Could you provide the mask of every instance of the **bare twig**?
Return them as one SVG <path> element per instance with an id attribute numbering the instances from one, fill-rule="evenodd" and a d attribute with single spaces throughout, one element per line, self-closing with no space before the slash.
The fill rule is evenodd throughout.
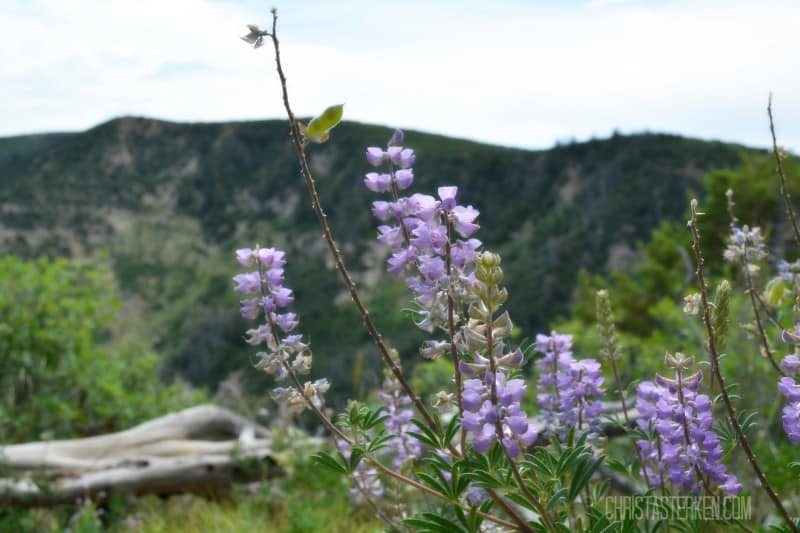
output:
<path id="1" fill-rule="evenodd" d="M 284 106 L 289 120 L 291 136 L 301 168 L 301 172 L 311 196 L 313 208 L 323 232 L 323 236 L 333 256 L 336 267 L 339 272 L 348 291 L 361 316 L 365 326 L 377 347 L 385 363 L 397 379 L 428 426 L 435 431 L 437 426 L 430 414 L 403 374 L 401 369 L 392 358 L 384 341 L 374 324 L 367 309 L 361 299 L 355 284 L 346 267 L 327 220 L 327 216 L 323 211 L 312 175 L 309 168 L 305 152 L 305 145 L 302 140 L 299 128 L 289 102 L 286 78 L 281 64 L 279 42 L 276 32 L 277 18 L 277 10 L 272 9 L 273 18 L 272 31 L 269 35 L 272 39 L 275 52 L 275 62 L 281 85 Z"/>
<path id="2" fill-rule="evenodd" d="M 305 152 L 306 144 L 302 141 L 299 128 L 289 102 L 286 78 L 281 63 L 279 41 L 277 37 L 277 10 L 273 8 L 271 12 L 273 17 L 272 30 L 268 35 L 273 43 L 276 67 L 281 85 L 283 102 L 289 121 L 291 137 L 301 168 L 301 172 L 312 199 L 312 206 L 323 232 L 324 239 L 332 254 L 337 268 L 349 293 L 361 316 L 365 326 L 377 347 L 384 361 L 414 405 L 416 410 L 430 428 L 436 433 L 437 425 L 419 397 L 408 382 L 399 366 L 393 360 L 388 349 L 360 297 L 355 284 L 346 267 L 322 208 L 313 178 L 310 171 Z M 487 488 L 487 493 L 504 509 L 519 527 L 526 530 L 530 528 L 525 519 L 506 502 L 493 490 Z M 401 475 L 376 462 L 374 466 L 397 479 Z M 435 491 L 408 478 L 404 478 L 406 483 L 412 484 L 421 490 L 430 493 Z M 504 522 L 507 526 L 509 523 L 490 515 L 484 517 L 497 523 Z M 453 446 L 449 449 L 456 457 L 461 455 Z M 330 428 L 336 433 L 341 433 L 331 424 Z M 323 414 L 316 409 L 318 416 Z M 436 492 L 439 497 L 444 496 Z"/>
<path id="3" fill-rule="evenodd" d="M 726 384 L 719 367 L 719 355 L 717 351 L 712 323 L 710 315 L 710 305 L 708 301 L 708 292 L 704 272 L 704 259 L 702 254 L 700 237 L 697 225 L 697 202 L 694 198 L 691 203 L 691 218 L 689 222 L 697 268 L 696 274 L 700 288 L 703 311 L 703 321 L 706 327 L 708 336 L 708 345 L 711 367 L 711 372 L 719 387 L 730 423 L 745 454 L 757 478 L 773 503 L 776 509 L 791 531 L 796 533 L 800 532 L 765 476 L 739 423 L 737 415 L 729 396 Z"/>
<path id="4" fill-rule="evenodd" d="M 777 144 L 772 109 L 772 95 L 770 92 L 768 105 L 767 109 L 770 123 L 770 130 L 772 138 L 773 148 L 773 154 L 776 161 L 776 168 L 780 181 L 782 194 L 786 209 L 787 216 L 790 220 L 796 242 L 800 245 L 800 229 L 798 226 L 797 218 L 791 202 L 791 198 L 788 191 L 786 183 L 787 182 L 782 163 L 781 152 Z"/>

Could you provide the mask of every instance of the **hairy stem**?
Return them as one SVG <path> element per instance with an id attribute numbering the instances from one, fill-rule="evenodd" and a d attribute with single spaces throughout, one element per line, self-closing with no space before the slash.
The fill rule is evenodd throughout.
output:
<path id="1" fill-rule="evenodd" d="M 737 414 L 730 399 L 725 381 L 719 367 L 719 355 L 717 351 L 710 314 L 710 305 L 708 301 L 708 292 L 704 272 L 704 259 L 702 254 L 700 237 L 697 225 L 697 201 L 693 199 L 691 203 L 691 217 L 689 225 L 692 236 L 693 248 L 696 260 L 696 274 L 700 288 L 703 311 L 703 319 L 708 335 L 708 347 L 711 363 L 711 372 L 719 387 L 730 423 L 753 471 L 772 502 L 774 506 L 791 531 L 795 533 L 800 533 L 800 531 L 793 521 L 764 474 L 759 465 L 748 440 L 743 431 L 738 421 Z"/>

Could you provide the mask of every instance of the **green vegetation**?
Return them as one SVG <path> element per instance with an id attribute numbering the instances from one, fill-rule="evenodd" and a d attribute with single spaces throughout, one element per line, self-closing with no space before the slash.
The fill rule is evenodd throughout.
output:
<path id="1" fill-rule="evenodd" d="M 314 375 L 331 379 L 334 404 L 350 396 L 368 397 L 381 380 L 381 364 L 323 249 L 280 122 L 188 126 L 141 119 L 121 119 L 80 134 L 0 139 L 0 214 L 5 248 L 17 253 L 0 259 L 0 440 L 5 443 L 106 433 L 200 401 L 205 395 L 187 387 L 162 383 L 180 377 L 211 392 L 230 374 L 243 370 L 245 392 L 262 393 L 269 387 L 264 376 L 247 368 L 252 350 L 241 342 L 247 325 L 239 316 L 229 277 L 236 272 L 232 249 L 257 243 L 287 248 L 287 282 L 296 289 L 296 308 L 316 352 Z M 616 136 L 607 140 L 561 146 L 546 152 L 526 152 L 407 132 L 408 144 L 417 148 L 419 190 L 430 190 L 444 180 L 460 185 L 468 201 L 481 210 L 481 236 L 487 247 L 503 253 L 511 316 L 525 336 L 552 329 L 576 335 L 576 354 L 590 358 L 598 353 L 594 296 L 597 288 L 609 289 L 622 345 L 621 379 L 631 386 L 663 369 L 664 350 L 704 354 L 699 322 L 681 312 L 682 297 L 696 291 L 689 235 L 684 226 L 689 195 L 699 195 L 704 215 L 701 228 L 712 287 L 725 278 L 734 283 L 731 329 L 722 368 L 737 392 L 737 403 L 758 414 L 759 424 L 748 429 L 759 457 L 779 492 L 797 482 L 785 468 L 795 453 L 782 434 L 775 378 L 755 339 L 750 304 L 739 270 L 721 261 L 729 221 L 725 190 L 734 190 L 734 213 L 742 224 L 762 225 L 774 255 L 786 257 L 791 235 L 785 223 L 772 161 L 737 147 L 660 135 Z M 372 531 L 379 528 L 369 511 L 352 506 L 344 479 L 309 462 L 306 454 L 290 454 L 282 460 L 290 475 L 225 495 L 113 500 L 99 512 L 95 503 L 29 511 L 0 511 L 0 530 L 56 531 L 68 525 L 72 531 Z M 386 280 L 382 258 L 369 241 L 374 226 L 360 179 L 367 166 L 359 162 L 364 146 L 388 139 L 389 129 L 344 122 L 334 130 L 332 142 L 312 149 L 311 162 L 332 224 L 379 327 L 413 372 L 414 384 L 427 400 L 451 380 L 449 361 L 421 362 L 415 352 L 424 335 L 409 328 L 404 286 Z M 790 301 L 781 301 L 771 311 L 787 328 L 793 321 Z M 770 321 L 765 328 L 773 349 L 782 356 L 778 325 Z M 741 451 L 732 449 L 735 473 L 748 477 Z M 762 290 L 775 265 L 767 259 L 757 280 Z M 631 443 L 619 438 L 612 447 L 629 451 Z M 800 166 L 787 162 L 789 175 L 800 176 Z M 261 403 L 245 395 L 252 415 Z M 768 506 L 759 492 L 753 509 Z M 724 422 L 719 431 L 733 444 Z"/>
<path id="2" fill-rule="evenodd" d="M 775 275 L 777 259 L 795 260 L 797 248 L 783 210 L 779 184 L 771 156 L 746 156 L 736 169 L 712 171 L 703 178 L 705 195 L 700 198 L 700 208 L 704 215 L 700 220 L 707 274 L 712 288 L 726 278 L 732 283 L 734 290 L 730 308 L 730 326 L 721 364 L 725 377 L 734 390 L 736 405 L 743 417 L 756 413 L 757 423 L 750 428 L 749 436 L 758 457 L 776 488 L 790 492 L 798 480 L 785 465 L 794 461 L 796 452 L 787 440 L 781 424 L 782 397 L 777 394 L 777 375 L 760 346 L 751 303 L 743 273 L 739 267 L 723 262 L 723 252 L 730 229 L 726 190 L 733 190 L 733 213 L 740 225 L 760 226 L 767 237 L 770 256 L 760 263 L 760 272 L 753 274 L 755 289 L 767 301 L 764 291 L 768 281 Z M 604 276 L 583 271 L 580 276 L 570 317 L 552 325 L 557 331 L 572 333 L 576 339 L 576 352 L 590 356 L 599 352 L 594 296 L 601 287 L 609 290 L 622 346 L 621 378 L 632 392 L 636 384 L 657 372 L 664 373 L 664 353 L 679 351 L 696 355 L 699 361 L 707 361 L 703 327 L 698 318 L 687 316 L 682 309 L 684 296 L 698 291 L 689 232 L 684 223 L 664 221 L 653 231 L 650 239 L 638 245 L 639 259 L 633 269 L 615 270 Z M 783 298 L 767 310 L 759 309 L 770 349 L 778 361 L 792 349 L 780 339 L 781 327 L 794 328 L 795 316 L 790 298 Z M 741 450 L 734 449 L 732 460 L 736 473 L 745 478 L 751 475 Z M 755 492 L 753 503 L 754 509 L 770 505 L 763 493 Z M 800 165 L 790 159 L 784 164 L 790 176 L 800 175 Z M 792 197 L 799 198 L 800 184 L 796 180 L 789 185 Z M 732 437 L 726 422 L 720 425 L 722 434 Z M 705 365 L 705 380 L 712 379 Z M 613 382 L 609 373 L 607 380 L 609 389 Z"/>
<path id="3" fill-rule="evenodd" d="M 54 260 L 25 261 L 12 256 L 0 258 L 0 365 L 3 369 L 0 379 L 0 442 L 7 443 L 91 435 L 123 429 L 147 419 L 200 401 L 201 396 L 176 386 L 166 387 L 161 384 L 157 373 L 159 358 L 154 354 L 131 349 L 125 342 L 116 342 L 109 337 L 118 301 L 112 274 L 106 262 Z"/>

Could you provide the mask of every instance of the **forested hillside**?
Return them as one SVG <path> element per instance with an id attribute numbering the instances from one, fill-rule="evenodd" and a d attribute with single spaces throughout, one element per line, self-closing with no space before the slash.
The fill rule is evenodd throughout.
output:
<path id="1" fill-rule="evenodd" d="M 255 244 L 280 246 L 288 250 L 287 279 L 296 292 L 296 309 L 316 351 L 315 372 L 332 378 L 335 398 L 349 394 L 354 371 L 361 373 L 363 391 L 379 382 L 377 358 L 326 254 L 299 174 L 285 121 L 207 124 L 180 124 L 140 118 L 122 118 L 79 133 L 0 138 L 0 243 L 4 253 L 27 257 L 108 255 L 121 290 L 125 334 L 143 338 L 167 358 L 166 373 L 213 389 L 232 371 L 246 368 L 250 360 L 242 340 L 243 328 L 229 279 L 236 271 L 232 250 Z M 702 192 L 702 176 L 711 169 L 737 166 L 744 150 L 739 146 L 658 134 L 616 135 L 608 139 L 562 145 L 546 151 L 516 150 L 408 131 L 405 144 L 417 150 L 416 191 L 433 192 L 440 183 L 458 184 L 461 198 L 481 211 L 479 239 L 503 255 L 511 315 L 527 336 L 546 326 L 551 319 L 569 309 L 578 272 L 583 268 L 596 272 L 635 264 L 635 247 L 663 220 L 677 220 L 685 213 L 689 191 Z M 370 168 L 362 156 L 366 146 L 386 144 L 391 129 L 349 122 L 338 126 L 330 143 L 310 148 L 310 162 L 333 229 L 384 333 L 407 360 L 414 356 L 419 340 L 396 310 L 406 298 L 405 289 L 383 273 L 384 252 L 374 244 L 375 226 L 369 208 L 374 196 L 363 187 L 362 177 Z"/>

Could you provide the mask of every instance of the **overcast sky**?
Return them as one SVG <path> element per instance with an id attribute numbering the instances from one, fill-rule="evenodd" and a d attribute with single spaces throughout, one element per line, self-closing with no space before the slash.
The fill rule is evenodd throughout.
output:
<path id="1" fill-rule="evenodd" d="M 346 102 L 345 119 L 423 130 L 499 144 L 546 149 L 559 141 L 649 130 L 767 147 L 769 138 L 765 109 L 769 92 L 773 92 L 780 144 L 800 152 L 800 70 L 798 66 L 800 1 L 638 1 L 616 0 L 554 1 L 435 1 L 279 0 L 279 32 L 293 106 L 299 115 L 315 114 L 331 103 Z M 237 38 L 246 32 L 245 23 L 268 24 L 270 2 L 249 0 L 0 0 L 0 135 L 47 131 L 82 130 L 119 115 L 140 115 L 180 121 L 246 120 L 283 117 L 270 48 L 254 50 Z"/>

